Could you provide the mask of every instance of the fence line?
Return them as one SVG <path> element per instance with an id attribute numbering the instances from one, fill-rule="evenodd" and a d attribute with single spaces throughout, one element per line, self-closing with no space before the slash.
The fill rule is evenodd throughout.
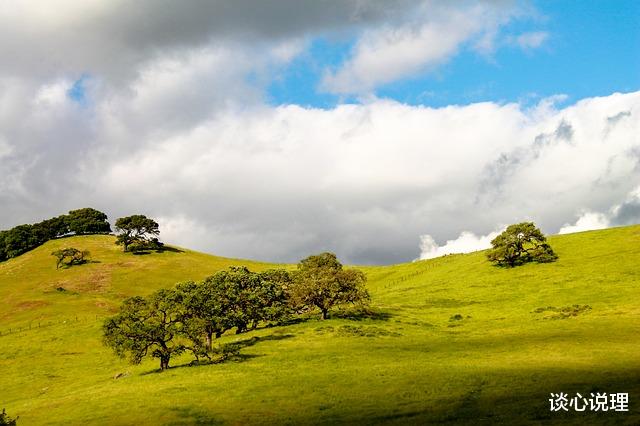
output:
<path id="1" fill-rule="evenodd" d="M 449 259 L 445 260 L 444 259 L 440 262 L 433 262 L 426 265 L 415 271 L 408 274 L 403 275 L 395 279 L 388 281 L 384 286 L 384 288 L 388 288 L 394 285 L 408 280 L 419 275 L 422 275 L 430 270 L 440 266 L 445 263 L 449 263 Z"/>
<path id="2" fill-rule="evenodd" d="M 0 330 L 0 337 L 2 337 L 13 334 L 21 333 L 29 331 L 37 331 L 57 325 L 69 325 L 81 323 L 90 323 L 102 321 L 107 317 L 96 315 L 94 316 L 76 316 L 64 318 L 48 319 L 43 319 L 30 321 L 28 325 L 7 327 Z"/>

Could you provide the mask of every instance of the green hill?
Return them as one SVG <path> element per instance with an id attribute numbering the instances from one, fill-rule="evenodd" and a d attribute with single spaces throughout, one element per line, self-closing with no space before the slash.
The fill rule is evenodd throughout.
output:
<path id="1" fill-rule="evenodd" d="M 190 367 L 190 355 L 172 360 L 173 369 L 158 374 L 155 359 L 132 367 L 101 345 L 101 321 L 114 311 L 125 296 L 144 294 L 189 279 L 200 279 L 231 265 L 245 265 L 254 270 L 269 268 L 271 264 L 222 258 L 184 250 L 136 256 L 123 253 L 110 236 L 73 237 L 51 241 L 27 254 L 0 264 L 0 407 L 20 417 L 18 424 L 295 424 L 306 423 L 395 424 L 440 422 L 452 424 L 532 424 L 547 423 L 580 424 L 640 424 L 637 400 L 640 395 L 640 225 L 552 237 L 549 241 L 560 258 L 552 264 L 531 264 L 512 269 L 493 268 L 481 253 L 448 256 L 431 260 L 384 267 L 364 267 L 376 315 L 362 316 L 350 311 L 336 312 L 330 320 L 311 319 L 284 327 L 267 328 L 241 335 L 224 336 L 221 340 L 243 342 L 240 358 L 220 364 Z M 548 400 L 552 391 L 589 396 L 590 392 L 629 393 L 629 413 L 550 413 Z M 51 251 L 68 246 L 91 251 L 93 263 L 57 270 Z"/>

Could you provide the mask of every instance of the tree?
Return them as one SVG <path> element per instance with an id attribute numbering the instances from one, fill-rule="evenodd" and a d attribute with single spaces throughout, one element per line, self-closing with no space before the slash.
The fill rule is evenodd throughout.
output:
<path id="1" fill-rule="evenodd" d="M 84 208 L 70 211 L 67 217 L 67 221 L 70 232 L 72 232 L 78 235 L 89 234 L 102 234 L 111 232 L 111 228 L 106 214 L 92 208 Z"/>
<path id="2" fill-rule="evenodd" d="M 186 314 L 183 318 L 183 329 L 185 333 L 193 343 L 193 351 L 196 356 L 205 355 L 212 349 L 212 341 L 214 337 L 218 338 L 226 331 L 233 327 L 233 322 L 230 316 L 231 304 L 227 289 L 208 279 L 199 284 L 192 281 L 178 284 L 177 291 L 181 293 L 181 297 Z"/>
<path id="3" fill-rule="evenodd" d="M 329 310 L 336 305 L 350 303 L 365 302 L 369 300 L 369 295 L 364 286 L 367 277 L 360 271 L 353 269 L 344 269 L 334 253 L 322 253 L 322 254 L 310 256 L 299 262 L 297 271 L 295 272 L 290 292 L 293 304 L 299 308 L 317 307 L 321 312 L 322 319 L 327 319 Z"/>
<path id="4" fill-rule="evenodd" d="M 32 224 L 20 225 L 5 231 L 0 231 L 0 261 L 18 256 L 52 239 L 67 235 L 73 232 L 77 234 L 97 234 L 110 232 L 110 227 L 105 214 L 89 207 L 77 210 L 70 211 L 68 215 L 63 215 Z"/>
<path id="5" fill-rule="evenodd" d="M 20 255 L 28 251 L 37 246 L 41 243 L 33 231 L 33 225 L 25 224 L 15 227 L 5 232 L 4 237 L 5 249 L 4 249 L 7 258 L 12 258 Z"/>
<path id="6" fill-rule="evenodd" d="M 51 254 L 57 258 L 56 270 L 62 265 L 68 267 L 85 263 L 87 257 L 91 254 L 87 251 L 81 251 L 75 248 L 70 247 L 52 252 Z"/>
<path id="7" fill-rule="evenodd" d="M 491 241 L 492 247 L 487 254 L 488 259 L 498 265 L 512 267 L 529 262 L 534 262 L 543 263 L 555 261 L 558 257 L 547 242 L 545 237 L 541 231 L 531 222 L 524 222 L 516 224 L 510 225 L 507 229 Z"/>
<path id="8" fill-rule="evenodd" d="M 64 215 L 42 221 L 33 225 L 32 230 L 39 244 L 42 244 L 47 241 L 60 237 L 69 233 L 68 217 Z"/>
<path id="9" fill-rule="evenodd" d="M 292 284 L 292 276 L 288 271 L 281 269 L 271 269 L 259 273 L 260 281 L 260 286 L 257 290 L 256 298 L 258 301 L 257 317 L 261 321 L 281 322 L 290 316 L 291 312 L 290 304 L 288 298 L 288 291 Z M 255 322 L 252 328 L 255 328 Z"/>
<path id="10" fill-rule="evenodd" d="M 0 261 L 4 261 L 8 259 L 8 255 L 6 249 L 5 242 L 5 238 L 7 234 L 7 231 L 0 231 Z"/>
<path id="11" fill-rule="evenodd" d="M 134 215 L 126 217 L 120 218 L 115 222 L 115 229 L 119 234 L 116 240 L 116 244 L 123 245 L 125 253 L 132 247 L 133 251 L 159 247 L 160 244 L 156 238 L 159 234 L 159 226 L 157 222 L 143 215 Z"/>
<path id="12" fill-rule="evenodd" d="M 262 322 L 283 320 L 288 314 L 289 310 L 284 284 L 291 281 L 287 270 L 270 270 L 259 273 L 252 272 L 245 267 L 231 267 L 226 271 L 220 271 L 199 283 L 190 281 L 178 284 L 177 291 L 181 293 L 181 299 L 184 305 L 184 331 L 193 343 L 194 352 L 197 356 L 211 351 L 213 339 L 221 337 L 225 332 L 234 328 L 238 334 L 250 329 L 254 329 Z"/>
<path id="13" fill-rule="evenodd" d="M 115 316 L 106 320 L 103 326 L 104 342 L 107 346 L 111 347 L 118 356 L 125 358 L 128 354 L 131 364 L 139 364 L 143 358 L 149 355 L 160 360 L 160 370 L 168 369 L 171 356 L 181 354 L 187 347 L 182 339 L 184 311 L 180 293 L 174 290 L 163 289 L 154 293 L 147 299 L 140 297 L 133 297 L 125 300 L 120 308 L 120 312 Z"/>

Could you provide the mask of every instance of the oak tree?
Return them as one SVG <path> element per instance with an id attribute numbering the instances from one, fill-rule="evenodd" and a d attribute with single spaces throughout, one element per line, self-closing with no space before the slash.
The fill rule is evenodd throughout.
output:
<path id="1" fill-rule="evenodd" d="M 534 262 L 543 263 L 555 261 L 558 257 L 548 243 L 543 233 L 531 222 L 524 222 L 516 224 L 510 225 L 507 229 L 491 241 L 492 247 L 487 254 L 489 260 L 500 266 L 507 266 L 512 267 L 529 262 Z"/>
<path id="2" fill-rule="evenodd" d="M 145 298 L 139 296 L 126 299 L 121 306 L 118 314 L 106 320 L 103 326 L 104 343 L 113 349 L 116 354 L 122 358 L 129 357 L 131 364 L 139 364 L 143 358 L 149 356 L 160 359 L 160 370 L 168 369 L 171 356 L 181 354 L 188 347 L 182 336 L 184 311 L 180 293 L 174 290 L 162 289 Z"/>
<path id="3" fill-rule="evenodd" d="M 158 223 L 144 215 L 133 215 L 116 219 L 115 228 L 118 235 L 116 240 L 116 244 L 123 245 L 125 252 L 130 250 L 135 251 L 150 248 L 155 248 L 160 244 L 156 238 L 160 233 Z"/>
<path id="4" fill-rule="evenodd" d="M 296 307 L 301 309 L 316 307 L 320 310 L 322 319 L 327 319 L 329 310 L 334 306 L 349 303 L 360 303 L 368 301 L 370 297 L 365 287 L 366 277 L 361 271 L 354 269 L 344 269 L 334 253 L 324 253 L 317 255 L 312 255 L 299 262 L 297 271 L 294 273 L 294 277 L 290 292 L 291 300 Z"/>

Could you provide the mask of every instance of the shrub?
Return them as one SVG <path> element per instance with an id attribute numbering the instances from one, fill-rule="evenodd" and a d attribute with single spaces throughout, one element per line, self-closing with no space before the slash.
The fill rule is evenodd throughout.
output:
<path id="1" fill-rule="evenodd" d="M 13 418 L 9 417 L 6 413 L 5 409 L 3 408 L 1 413 L 0 414 L 0 426 L 16 426 L 17 420 L 20 417 Z"/>

